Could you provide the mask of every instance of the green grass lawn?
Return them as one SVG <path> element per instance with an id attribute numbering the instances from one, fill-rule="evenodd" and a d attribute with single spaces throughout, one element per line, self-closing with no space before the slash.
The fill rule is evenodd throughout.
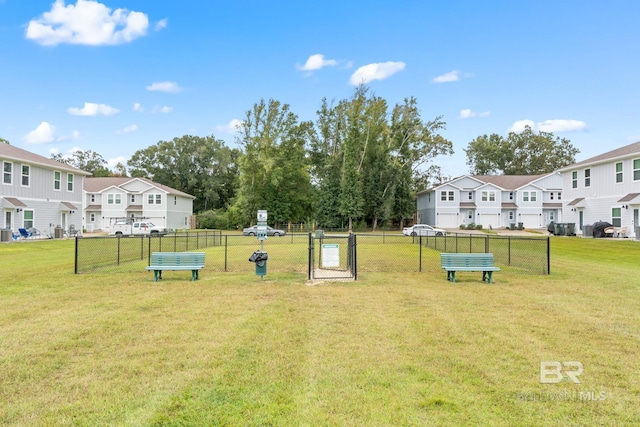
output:
<path id="1" fill-rule="evenodd" d="M 305 273 L 273 272 L 263 282 L 253 274 L 201 271 L 199 282 L 190 282 L 190 272 L 165 272 L 157 284 L 146 271 L 73 275 L 73 241 L 20 242 L 0 245 L 0 425 L 66 425 L 308 425 L 452 425 L 532 426 L 547 425 L 640 425 L 640 276 L 638 272 L 640 242 L 621 239 L 552 238 L 551 276 L 510 274 L 508 269 L 494 274 L 494 286 L 481 282 L 479 273 L 457 274 L 458 284 L 448 283 L 444 272 L 402 273 L 361 272 L 357 282 L 305 286 Z M 566 379 L 557 384 L 540 383 L 541 361 L 578 361 L 585 367 L 578 384 Z"/>

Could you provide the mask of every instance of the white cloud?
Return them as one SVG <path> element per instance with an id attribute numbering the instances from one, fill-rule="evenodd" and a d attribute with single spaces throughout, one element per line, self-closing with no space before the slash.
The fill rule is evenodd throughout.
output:
<path id="1" fill-rule="evenodd" d="M 144 112 L 144 108 L 142 107 L 141 103 L 134 103 L 133 107 L 132 107 L 134 111 L 140 112 Z"/>
<path id="2" fill-rule="evenodd" d="M 139 37 L 145 35 L 149 24 L 147 15 L 141 12 L 129 11 L 125 9 L 117 9 L 112 12 L 110 8 L 103 4 L 93 0 L 77 0 L 76 4 L 65 5 L 65 0 L 56 0 L 49 12 L 44 12 L 40 18 L 31 20 L 28 24 L 25 37 L 42 45 L 53 46 L 63 43 L 86 45 L 115 45 L 130 42 Z"/>
<path id="3" fill-rule="evenodd" d="M 514 122 L 509 130 L 509 132 L 514 132 L 519 133 L 525 130 L 525 127 L 528 126 L 532 128 L 532 130 L 535 130 L 535 124 L 532 120 L 524 119 L 526 120 L 522 120 Z"/>
<path id="4" fill-rule="evenodd" d="M 546 132 L 560 132 L 575 131 L 582 130 L 586 128 L 586 123 L 582 121 L 574 120 L 556 119 L 554 120 L 545 120 L 544 122 L 538 123 L 538 130 Z"/>
<path id="5" fill-rule="evenodd" d="M 230 134 L 233 134 L 237 132 L 242 124 L 242 121 L 238 119 L 232 119 L 228 124 L 224 125 L 217 125 L 214 129 L 218 132 Z"/>
<path id="6" fill-rule="evenodd" d="M 460 111 L 459 117 L 460 119 L 464 119 L 478 117 L 486 117 L 490 116 L 490 112 L 489 111 L 483 112 L 475 112 L 470 109 L 464 109 Z"/>
<path id="7" fill-rule="evenodd" d="M 154 106 L 151 112 L 155 114 L 158 113 L 169 113 L 173 111 L 173 108 L 168 106 L 163 106 L 158 105 Z"/>
<path id="8" fill-rule="evenodd" d="M 554 132 L 564 132 L 584 130 L 587 126 L 586 122 L 577 120 L 556 119 L 552 120 L 545 120 L 545 121 L 536 123 L 531 120 L 526 119 L 514 122 L 509 131 L 519 133 L 525 130 L 525 126 L 529 126 L 533 131 Z"/>
<path id="9" fill-rule="evenodd" d="M 155 31 L 159 31 L 167 27 L 168 19 L 166 18 L 157 22 L 154 28 Z"/>
<path id="10" fill-rule="evenodd" d="M 403 62 L 393 62 L 389 61 L 389 62 L 369 64 L 358 68 L 352 75 L 350 79 L 350 83 L 356 86 L 362 84 L 368 83 L 374 80 L 383 80 L 404 69 L 406 64 Z"/>
<path id="11" fill-rule="evenodd" d="M 48 123 L 43 121 L 35 129 L 23 137 L 23 140 L 28 143 L 33 143 L 35 144 L 52 142 L 56 139 L 55 134 L 55 127 Z"/>
<path id="12" fill-rule="evenodd" d="M 329 66 L 333 66 L 337 65 L 337 61 L 332 59 L 325 59 L 323 54 L 314 54 L 309 57 L 305 63 L 305 64 L 301 66 L 297 65 L 298 70 L 311 71 L 318 70 L 324 67 Z"/>
<path id="13" fill-rule="evenodd" d="M 119 130 L 116 132 L 117 134 L 128 133 L 134 132 L 138 130 L 138 126 L 136 124 L 132 124 L 130 125 L 125 127 L 121 130 Z"/>
<path id="14" fill-rule="evenodd" d="M 442 83 L 459 81 L 462 74 L 460 71 L 454 70 L 452 71 L 436 77 L 431 80 L 436 83 Z"/>
<path id="15" fill-rule="evenodd" d="M 119 156 L 119 157 L 108 159 L 106 161 L 108 168 L 112 169 L 113 168 L 119 163 L 126 165 L 127 159 L 124 157 L 123 156 Z"/>
<path id="16" fill-rule="evenodd" d="M 97 115 L 110 116 L 119 113 L 119 110 L 104 104 L 91 103 L 85 102 L 84 107 L 80 109 L 71 107 L 67 109 L 67 112 L 72 115 L 85 116 L 99 116 Z"/>
<path id="17" fill-rule="evenodd" d="M 162 82 L 155 82 L 145 88 L 150 91 L 157 91 L 171 93 L 177 93 L 182 91 L 182 88 L 177 85 L 177 83 L 169 81 Z"/>

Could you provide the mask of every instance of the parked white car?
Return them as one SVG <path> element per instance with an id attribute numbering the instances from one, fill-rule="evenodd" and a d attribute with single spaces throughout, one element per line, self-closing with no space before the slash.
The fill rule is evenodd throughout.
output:
<path id="1" fill-rule="evenodd" d="M 447 232 L 443 229 L 433 227 L 429 225 L 423 224 L 416 224 L 410 227 L 403 228 L 403 234 L 407 236 L 446 236 Z"/>

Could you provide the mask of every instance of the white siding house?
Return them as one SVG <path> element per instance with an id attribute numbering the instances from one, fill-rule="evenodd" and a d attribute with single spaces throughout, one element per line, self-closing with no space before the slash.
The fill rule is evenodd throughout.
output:
<path id="1" fill-rule="evenodd" d="M 0 227 L 4 229 L 10 229 L 15 232 L 20 228 L 35 228 L 43 235 L 53 235 L 56 226 L 68 230 L 72 226 L 77 230 L 81 230 L 83 201 L 82 192 L 84 180 L 89 173 L 73 167 L 4 143 L 0 143 L 0 165 L 2 172 L 2 180 L 0 186 L 0 208 L 2 215 Z"/>
<path id="2" fill-rule="evenodd" d="M 479 224 L 486 228 L 493 227 L 499 228 L 521 223 L 525 228 L 544 228 L 552 221 L 559 222 L 562 214 L 562 176 L 557 173 L 529 176 L 462 176 L 417 194 L 417 223 L 425 223 L 444 228 L 457 228 L 461 225 Z"/>
<path id="3" fill-rule="evenodd" d="M 89 231 L 106 229 L 118 219 L 131 218 L 149 220 L 157 225 L 171 229 L 191 228 L 190 218 L 193 214 L 193 201 L 195 197 L 170 187 L 159 184 L 145 178 L 109 177 L 107 178 L 86 178 L 84 188 L 85 197 L 84 222 L 85 228 Z"/>
<path id="4" fill-rule="evenodd" d="M 599 221 L 606 221 L 617 227 L 627 227 L 627 236 L 636 236 L 635 228 L 640 226 L 639 218 L 640 202 L 640 141 L 571 165 L 559 170 L 562 176 L 565 197 L 563 208 L 563 215 L 567 222 L 576 222 L 576 233 L 581 233 L 585 224 L 589 225 Z"/>

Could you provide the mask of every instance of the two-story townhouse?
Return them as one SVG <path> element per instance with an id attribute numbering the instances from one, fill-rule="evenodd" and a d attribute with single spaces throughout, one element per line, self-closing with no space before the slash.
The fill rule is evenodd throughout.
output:
<path id="1" fill-rule="evenodd" d="M 35 228 L 43 235 L 53 235 L 56 227 L 68 230 L 71 226 L 80 231 L 82 217 L 83 199 L 82 195 L 84 180 L 90 173 L 65 164 L 8 144 L 0 143 L 0 161 L 2 173 L 2 180 L 0 186 L 0 210 L 2 211 L 1 228 L 16 231 L 20 228 Z"/>
<path id="2" fill-rule="evenodd" d="M 565 198 L 563 208 L 563 214 L 567 222 L 576 222 L 576 233 L 581 234 L 585 225 L 589 225 L 599 221 L 606 221 L 617 227 L 626 227 L 628 236 L 636 236 L 636 227 L 640 226 L 639 218 L 640 206 L 640 142 L 636 142 L 565 167 L 559 170 L 562 176 Z"/>
<path id="3" fill-rule="evenodd" d="M 562 211 L 562 177 L 556 173 L 542 175 L 522 176 L 494 176 L 488 175 L 478 176 L 464 175 L 417 194 L 417 222 L 431 224 L 444 228 L 455 228 L 461 225 L 479 224 L 485 227 L 511 227 L 519 224 L 528 228 L 542 228 L 552 221 L 558 222 Z"/>
<path id="4" fill-rule="evenodd" d="M 84 225 L 87 230 L 106 230 L 112 224 L 125 218 L 147 220 L 160 226 L 172 229 L 191 228 L 191 218 L 193 214 L 193 204 L 194 196 L 144 178 L 112 177 L 105 178 L 87 178 L 84 185 L 85 199 Z"/>

